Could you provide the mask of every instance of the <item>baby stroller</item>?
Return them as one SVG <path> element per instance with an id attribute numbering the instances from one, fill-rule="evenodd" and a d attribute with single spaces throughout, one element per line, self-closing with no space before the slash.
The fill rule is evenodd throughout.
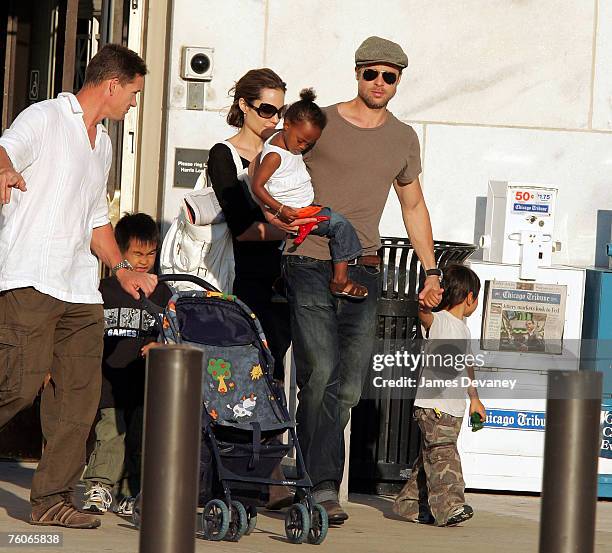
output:
<path id="1" fill-rule="evenodd" d="M 312 483 L 306 471 L 293 422 L 289 416 L 283 391 L 272 379 L 274 362 L 260 324 L 253 312 L 235 296 L 222 293 L 205 281 L 192 275 L 167 274 L 159 277 L 159 281 L 187 281 L 202 287 L 202 291 L 184 291 L 175 293 L 164 310 L 155 306 L 149 300 L 143 299 L 146 309 L 158 318 L 164 343 L 174 343 L 191 345 L 203 350 L 202 419 L 202 437 L 200 471 L 200 505 L 204 507 L 200 520 L 201 531 L 205 539 L 237 541 L 256 527 L 258 501 L 252 493 L 263 486 L 282 485 L 294 487 L 301 501 L 293 504 L 286 513 L 285 529 L 288 540 L 293 543 L 307 542 L 318 545 L 325 539 L 328 528 L 328 517 L 324 507 L 314 503 L 311 493 Z M 296 478 L 279 481 L 271 478 L 273 470 L 294 446 L 296 453 Z M 282 443 L 281 438 L 287 431 L 288 443 Z M 238 492 L 242 501 L 236 499 Z"/>

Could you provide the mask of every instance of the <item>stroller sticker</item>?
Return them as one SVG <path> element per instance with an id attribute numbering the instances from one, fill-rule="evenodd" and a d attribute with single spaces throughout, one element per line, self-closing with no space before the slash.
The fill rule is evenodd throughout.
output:
<path id="1" fill-rule="evenodd" d="M 260 364 L 258 364 L 253 366 L 250 372 L 251 381 L 252 380 L 257 380 L 263 376 L 263 372 L 262 368 Z"/>
<path id="2" fill-rule="evenodd" d="M 222 394 L 227 393 L 229 385 L 232 390 L 234 387 L 234 383 L 228 381 L 231 377 L 231 363 L 221 358 L 213 358 L 209 360 L 207 372 L 212 376 L 214 381 L 218 382 L 218 392 Z M 225 384 L 227 379 L 228 384 Z"/>
<path id="3" fill-rule="evenodd" d="M 241 399 L 241 402 L 231 407 L 228 403 L 227 407 L 233 411 L 235 417 L 239 418 L 247 416 L 249 417 L 253 415 L 253 411 L 256 405 L 257 398 L 254 394 L 250 394 L 248 398 L 244 395 Z"/>

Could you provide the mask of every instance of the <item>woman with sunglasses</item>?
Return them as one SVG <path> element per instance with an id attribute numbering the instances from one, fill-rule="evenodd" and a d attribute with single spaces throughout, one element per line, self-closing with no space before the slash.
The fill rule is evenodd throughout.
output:
<path id="1" fill-rule="evenodd" d="M 274 71 L 264 68 L 249 71 L 237 81 L 230 93 L 234 98 L 227 117 L 228 124 L 239 131 L 226 141 L 215 144 L 210 151 L 207 170 L 209 180 L 215 192 L 233 237 L 236 276 L 232 291 L 254 311 L 261 323 L 275 361 L 274 378 L 280 381 L 284 380 L 284 357 L 291 340 L 289 310 L 286 302 L 273 302 L 273 286 L 280 277 L 281 251 L 281 242 L 286 236 L 285 232 L 267 223 L 261 210 L 250 194 L 247 174 L 249 165 L 262 149 L 264 137 L 272 133 L 282 114 L 286 85 Z M 267 509 L 277 509 L 291 505 L 293 496 L 286 487 L 271 486 Z M 283 479 L 282 472 L 279 466 L 272 476 L 276 479 Z M 235 157 L 240 159 L 243 170 L 239 175 Z"/>

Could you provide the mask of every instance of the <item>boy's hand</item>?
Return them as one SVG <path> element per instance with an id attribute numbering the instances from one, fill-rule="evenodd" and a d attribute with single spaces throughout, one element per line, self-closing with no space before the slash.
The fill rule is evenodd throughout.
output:
<path id="1" fill-rule="evenodd" d="M 470 417 L 476 411 L 480 416 L 482 421 L 485 421 L 486 417 L 486 410 L 479 398 L 472 398 L 470 401 L 470 406 L 469 411 Z"/>
<path id="2" fill-rule="evenodd" d="M 422 306 L 430 309 L 437 306 L 440 302 L 442 298 L 443 290 L 440 286 L 440 282 L 437 276 L 430 276 L 425 279 L 424 287 L 419 294 L 419 304 Z"/>
<path id="3" fill-rule="evenodd" d="M 164 345 L 158 342 L 151 342 L 151 343 L 144 345 L 141 349 L 141 353 L 140 351 L 141 356 L 145 357 L 148 353 L 150 349 L 158 347 L 162 345 Z"/>
<path id="4" fill-rule="evenodd" d="M 143 273 L 127 270 L 129 269 L 121 269 L 117 271 L 116 276 L 117 280 L 125 291 L 137 300 L 140 299 L 139 291 L 141 290 L 148 298 L 153 292 L 157 285 L 157 276 L 150 273 Z"/>

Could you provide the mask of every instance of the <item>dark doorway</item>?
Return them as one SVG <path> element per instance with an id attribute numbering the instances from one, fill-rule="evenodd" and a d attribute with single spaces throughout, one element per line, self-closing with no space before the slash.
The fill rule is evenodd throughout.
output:
<path id="1" fill-rule="evenodd" d="M 0 14 L 0 55 L 4 61 L 4 70 L 0 76 L 2 80 L 2 130 L 6 129 L 20 112 L 32 103 L 54 97 L 65 87 L 65 82 L 72 84 L 74 69 L 74 38 L 76 30 L 76 16 L 78 0 L 8 0 L 3 3 Z"/>
<path id="2" fill-rule="evenodd" d="M 0 107 L 2 115 L 1 130 L 4 131 L 21 111 L 33 103 L 55 97 L 62 91 L 78 91 L 83 84 L 86 64 L 103 44 L 110 41 L 111 36 L 116 35 L 114 42 L 124 43 L 127 30 L 124 3 L 108 0 L 5 0 L 0 3 L 0 56 L 4 69 L 0 73 Z"/>

